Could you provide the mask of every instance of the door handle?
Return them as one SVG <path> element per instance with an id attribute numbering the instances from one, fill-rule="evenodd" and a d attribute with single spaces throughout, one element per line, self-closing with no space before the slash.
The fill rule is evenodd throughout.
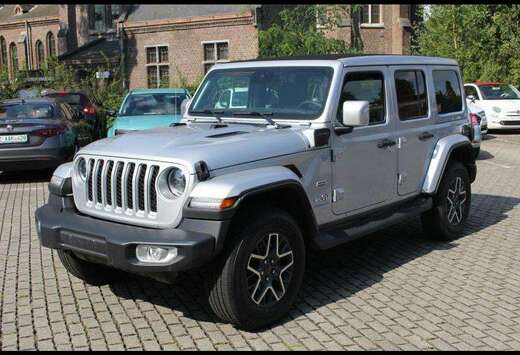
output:
<path id="1" fill-rule="evenodd" d="M 434 137 L 434 134 L 433 134 L 429 132 L 422 132 L 419 136 L 419 140 L 424 141 Z"/>
<path id="2" fill-rule="evenodd" d="M 396 145 L 396 140 L 384 139 L 382 140 L 377 143 L 378 148 L 383 148 L 392 146 Z"/>

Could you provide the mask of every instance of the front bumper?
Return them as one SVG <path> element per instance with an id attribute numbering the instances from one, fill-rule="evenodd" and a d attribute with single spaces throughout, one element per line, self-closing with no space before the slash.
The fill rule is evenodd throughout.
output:
<path id="1" fill-rule="evenodd" d="M 60 197 L 50 193 L 49 203 L 36 210 L 36 222 L 38 234 L 42 246 L 54 249 L 66 249 L 83 255 L 96 262 L 129 272 L 151 276 L 191 269 L 204 265 L 215 256 L 217 240 L 224 237 L 230 221 L 213 221 L 190 219 L 185 219 L 177 229 L 152 229 L 107 221 L 80 214 L 75 208 L 72 197 Z M 169 264 L 163 265 L 141 262 L 136 259 L 135 250 L 138 244 L 174 247 L 178 248 L 178 254 Z"/>

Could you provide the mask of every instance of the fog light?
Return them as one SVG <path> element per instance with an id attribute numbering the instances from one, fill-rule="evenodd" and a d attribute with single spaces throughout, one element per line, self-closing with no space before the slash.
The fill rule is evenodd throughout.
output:
<path id="1" fill-rule="evenodd" d="M 167 263 L 174 259 L 177 255 L 177 248 L 173 247 L 161 247 L 150 245 L 138 245 L 136 249 L 136 255 L 137 259 L 141 262 L 152 263 Z"/>

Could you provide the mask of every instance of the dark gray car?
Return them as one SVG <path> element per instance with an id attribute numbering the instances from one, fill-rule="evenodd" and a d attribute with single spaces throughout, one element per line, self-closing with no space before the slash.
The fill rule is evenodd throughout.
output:
<path id="1" fill-rule="evenodd" d="M 93 126 L 86 120 L 81 120 L 79 113 L 65 103 L 60 103 L 51 98 L 31 98 L 29 99 L 17 99 L 0 101 L 0 171 L 13 171 L 17 170 L 53 168 L 71 159 L 77 150 L 82 146 L 91 142 L 93 135 Z"/>

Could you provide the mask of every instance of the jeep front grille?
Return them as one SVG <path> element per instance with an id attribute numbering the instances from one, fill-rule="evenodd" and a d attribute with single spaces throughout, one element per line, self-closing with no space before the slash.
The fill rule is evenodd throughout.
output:
<path id="1" fill-rule="evenodd" d="M 156 181 L 160 169 L 158 165 L 99 158 L 88 158 L 88 173 L 86 181 L 87 197 L 88 203 L 106 210 L 112 210 L 121 209 L 126 212 L 132 212 L 133 214 L 142 213 L 146 215 L 157 213 L 157 202 Z"/>

